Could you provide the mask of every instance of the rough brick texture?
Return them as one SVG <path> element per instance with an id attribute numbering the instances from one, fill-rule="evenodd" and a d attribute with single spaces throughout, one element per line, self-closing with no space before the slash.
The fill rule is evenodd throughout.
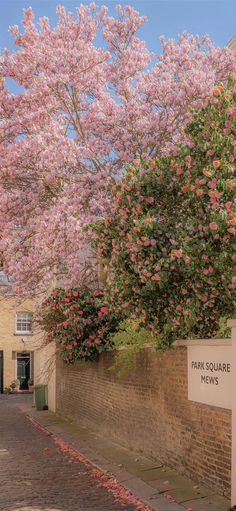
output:
<path id="1" fill-rule="evenodd" d="M 137 355 L 135 364 L 121 380 L 110 368 L 113 364 L 113 353 L 103 354 L 99 361 L 90 363 L 77 363 L 73 366 L 67 366 L 61 360 L 57 360 L 57 411 L 66 416 L 76 419 L 82 424 L 108 436 L 118 443 L 155 458 L 161 459 L 164 463 L 176 468 L 215 489 L 222 494 L 229 495 L 230 491 L 231 441 L 231 411 L 188 401 L 187 394 L 187 351 L 185 347 L 179 347 L 167 352 L 153 355 L 146 349 Z"/>

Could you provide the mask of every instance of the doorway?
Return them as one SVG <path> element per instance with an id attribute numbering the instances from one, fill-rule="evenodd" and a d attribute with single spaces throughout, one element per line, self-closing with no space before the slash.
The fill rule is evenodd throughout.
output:
<path id="1" fill-rule="evenodd" d="M 0 393 L 3 393 L 3 351 L 0 351 Z"/>
<path id="2" fill-rule="evenodd" d="M 17 377 L 20 381 L 20 390 L 27 390 L 28 388 L 28 380 L 30 379 L 31 375 L 31 359 L 30 352 L 18 352 L 17 355 Z"/>

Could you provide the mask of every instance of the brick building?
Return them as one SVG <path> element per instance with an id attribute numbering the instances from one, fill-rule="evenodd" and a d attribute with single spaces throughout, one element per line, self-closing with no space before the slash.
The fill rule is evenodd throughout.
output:
<path id="1" fill-rule="evenodd" d="M 12 294 L 11 279 L 2 272 L 0 272 L 0 294 L 2 295 L 0 299 L 0 392 L 3 392 L 4 388 L 9 386 L 14 379 L 19 378 L 21 383 L 21 390 L 28 388 L 28 379 L 34 377 L 34 351 L 40 347 L 42 334 L 34 327 L 33 318 L 34 308 L 33 303 L 29 300 L 23 301 L 18 299 Z M 3 287 L 5 292 L 1 293 Z"/>

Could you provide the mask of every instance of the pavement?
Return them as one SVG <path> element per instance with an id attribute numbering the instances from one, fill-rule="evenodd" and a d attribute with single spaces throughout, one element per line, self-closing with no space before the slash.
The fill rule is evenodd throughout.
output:
<path id="1" fill-rule="evenodd" d="M 0 486 L 4 480 L 7 487 L 12 488 L 14 464 L 6 465 L 3 470 L 1 461 L 4 456 L 4 449 L 8 449 L 8 443 L 12 452 L 16 449 L 16 455 L 23 458 L 23 476 L 19 465 L 19 471 L 14 479 L 14 488 L 18 488 L 15 496 L 8 490 L 0 493 L 0 511 L 78 511 L 85 510 L 121 511 L 229 511 L 230 502 L 210 489 L 181 475 L 176 471 L 156 461 L 122 447 L 73 421 L 67 420 L 49 411 L 38 412 L 32 406 L 32 396 L 4 396 L 0 401 Z M 41 484 L 44 489 L 43 496 L 36 497 Z M 37 463 L 37 468 L 32 468 L 32 456 Z M 22 508 L 22 501 L 18 499 L 26 499 L 26 503 Z M 70 460 L 75 460 L 68 465 L 68 455 Z M 1 454 L 1 443 L 4 447 Z M 27 471 L 30 465 L 32 472 Z M 45 466 L 45 458 L 49 464 Z M 15 479 L 19 484 L 15 486 Z M 36 504 L 40 507 L 31 507 Z M 5 459 L 9 460 L 6 453 Z M 42 482 L 46 479 L 46 485 Z M 6 435 L 7 441 L 3 440 Z"/>

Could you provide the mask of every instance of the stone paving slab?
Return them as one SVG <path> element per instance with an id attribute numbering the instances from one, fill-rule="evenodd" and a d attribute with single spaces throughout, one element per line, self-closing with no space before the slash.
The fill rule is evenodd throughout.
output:
<path id="1" fill-rule="evenodd" d="M 179 486 L 179 487 L 173 489 L 170 493 L 177 503 L 183 504 L 192 500 L 197 499 L 197 500 L 201 499 L 201 500 L 207 496 L 206 493 L 208 492 L 198 492 L 192 487 Z"/>
<path id="2" fill-rule="evenodd" d="M 156 496 L 149 500 L 151 506 L 153 506 L 155 510 L 156 509 L 160 511 L 186 511 L 186 508 L 184 508 L 180 505 L 179 504 L 172 501 L 170 501 L 166 498 L 164 498 L 161 496 Z"/>
<path id="3" fill-rule="evenodd" d="M 132 474 L 124 469 L 117 469 L 113 467 L 113 473 L 119 481 L 121 483 L 126 483 L 130 481 L 132 479 L 134 479 L 134 474 Z"/>
<path id="4" fill-rule="evenodd" d="M 191 500 L 187 502 L 188 508 L 192 510 L 193 511 L 228 511 L 229 509 L 229 503 L 226 508 L 225 505 L 225 500 L 224 498 L 220 496 L 214 495 L 214 496 L 201 499 L 197 500 Z"/>
<path id="5" fill-rule="evenodd" d="M 198 484 L 190 479 L 178 475 L 176 471 L 162 465 L 156 460 L 152 460 L 142 455 L 135 453 L 101 437 L 93 431 L 81 426 L 74 422 L 66 420 L 50 412 L 37 412 L 28 405 L 24 409 L 35 417 L 52 432 L 60 432 L 60 437 L 72 445 L 88 459 L 98 467 L 115 475 L 118 481 L 122 483 L 126 488 L 130 488 L 133 492 L 157 511 L 184 511 L 188 510 L 197 511 L 228 511 L 230 504 L 229 500 L 222 497 L 218 496 L 208 488 Z M 173 501 L 175 491 L 175 498 L 178 502 Z"/>
<path id="6" fill-rule="evenodd" d="M 169 492 L 173 497 L 176 501 L 180 503 L 189 500 L 197 499 L 207 497 L 215 494 L 215 492 L 208 488 L 201 485 L 198 485 L 193 482 L 186 485 L 186 479 L 182 476 L 175 476 L 177 475 L 169 476 L 167 480 L 165 475 L 161 478 L 156 480 L 150 480 L 149 484 L 155 488 L 160 492 Z"/>
<path id="7" fill-rule="evenodd" d="M 159 497 L 158 492 L 157 492 L 151 487 L 139 478 L 133 477 L 134 478 L 127 480 L 124 484 L 125 487 L 130 489 L 135 492 L 135 494 L 139 496 L 142 495 L 143 497 L 141 498 L 145 498 L 146 501 L 150 499 L 151 497 L 151 501 L 154 497 Z"/>
<path id="8" fill-rule="evenodd" d="M 163 468 L 163 463 L 162 465 L 152 468 L 153 469 L 141 470 L 139 471 L 141 478 L 145 481 L 149 481 L 151 484 L 151 481 L 161 479 L 168 479 L 168 477 L 171 477 L 178 476 L 177 472 L 173 470 L 167 470 Z"/>
<path id="9" fill-rule="evenodd" d="M 134 478 L 124 483 L 123 483 L 126 488 L 131 491 L 145 502 L 156 511 L 186 511 L 186 509 L 181 506 L 172 499 L 169 499 L 157 493 L 153 493 L 153 489 L 148 485 L 139 479 L 138 478 Z"/>
<path id="10" fill-rule="evenodd" d="M 161 493 L 170 492 L 175 489 L 176 489 L 176 486 L 174 482 L 173 483 L 171 479 L 169 480 L 164 478 L 162 479 L 161 479 L 149 481 L 150 486 L 151 486 L 156 489 L 156 490 L 159 494 Z"/>

